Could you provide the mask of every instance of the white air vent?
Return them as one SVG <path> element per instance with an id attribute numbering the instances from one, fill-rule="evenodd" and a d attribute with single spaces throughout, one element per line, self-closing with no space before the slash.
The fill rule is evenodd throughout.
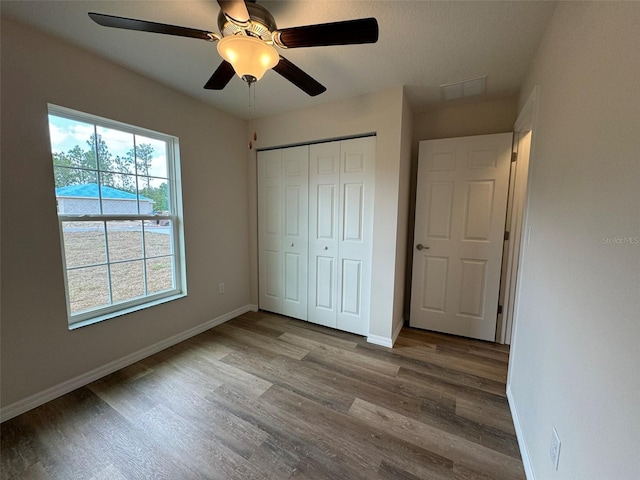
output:
<path id="1" fill-rule="evenodd" d="M 452 100 L 460 98 L 484 94 L 485 92 L 487 75 L 484 76 L 449 84 L 441 85 L 440 87 L 442 98 L 445 100 Z"/>

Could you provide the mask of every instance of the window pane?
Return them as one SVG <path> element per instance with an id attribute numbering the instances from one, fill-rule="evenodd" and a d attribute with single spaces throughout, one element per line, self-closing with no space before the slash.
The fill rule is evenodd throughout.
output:
<path id="1" fill-rule="evenodd" d="M 69 305 L 69 323 L 84 322 L 94 317 L 117 315 L 124 304 L 144 307 L 147 295 L 160 298 L 172 295 L 177 285 L 184 286 L 184 280 L 177 279 L 175 252 L 180 252 L 180 236 L 174 236 L 174 221 L 176 185 L 173 176 L 179 176 L 172 154 L 175 145 L 173 137 L 153 132 L 60 107 L 50 106 L 49 129 L 55 180 L 55 190 L 61 229 Z M 172 218 L 153 221 L 161 215 Z"/>
<path id="2" fill-rule="evenodd" d="M 136 181 L 135 175 L 128 175 L 113 173 L 108 173 L 100 172 L 102 203 L 102 213 L 108 215 L 138 215 L 138 203 Z"/>
<path id="3" fill-rule="evenodd" d="M 96 158 L 92 140 L 94 133 L 94 125 L 51 115 L 49 115 L 49 128 L 52 152 L 54 165 L 58 165 L 70 167 L 78 167 L 96 169 Z"/>
<path id="4" fill-rule="evenodd" d="M 97 177 L 95 172 L 76 169 L 71 169 L 60 167 L 55 167 L 54 172 L 56 179 L 56 186 L 55 191 L 59 215 L 71 215 L 100 214 L 100 205 L 98 197 Z"/>
<path id="5" fill-rule="evenodd" d="M 139 261 L 111 264 L 111 279 L 113 303 L 129 300 L 144 295 L 144 286 L 143 261 Z"/>
<path id="6" fill-rule="evenodd" d="M 66 264 L 67 268 L 82 266 L 86 266 L 106 263 L 106 256 L 104 222 L 63 222 L 62 228 L 63 232 L 64 246 Z"/>
<path id="7" fill-rule="evenodd" d="M 85 310 L 92 309 L 109 305 L 109 291 L 107 266 L 100 266 L 71 270 L 67 272 L 68 287 L 71 313 L 75 314 Z"/>
<path id="8" fill-rule="evenodd" d="M 136 143 L 136 153 L 137 171 L 138 175 L 161 177 L 167 178 L 167 143 L 163 141 L 136 135 L 135 139 Z"/>
<path id="9" fill-rule="evenodd" d="M 97 146 L 97 153 L 99 166 L 101 171 L 118 172 L 135 174 L 134 136 L 132 134 L 109 128 L 97 126 L 98 139 Z"/>
<path id="10" fill-rule="evenodd" d="M 141 213 L 153 213 L 166 214 L 171 213 L 170 210 L 168 179 L 145 177 L 138 177 L 138 183 L 140 199 L 140 207 Z"/>
<path id="11" fill-rule="evenodd" d="M 160 258 L 148 259 L 146 262 L 147 288 L 148 295 L 166 290 L 174 289 L 173 277 L 174 279 L 174 270 L 173 257 L 162 257 Z"/>
<path id="12" fill-rule="evenodd" d="M 142 238 L 142 221 L 111 221 L 107 222 L 107 228 L 109 255 L 110 262 L 138 259 L 143 259 Z"/>
<path id="13" fill-rule="evenodd" d="M 173 253 L 172 248 L 172 244 L 173 228 L 170 220 L 159 220 L 155 221 L 146 221 L 144 226 L 145 232 L 145 255 L 147 258 L 151 257 L 171 255 Z"/>
<path id="14" fill-rule="evenodd" d="M 55 166 L 54 168 L 55 184 L 56 188 L 82 184 L 97 184 L 97 176 L 95 171 L 82 169 Z"/>

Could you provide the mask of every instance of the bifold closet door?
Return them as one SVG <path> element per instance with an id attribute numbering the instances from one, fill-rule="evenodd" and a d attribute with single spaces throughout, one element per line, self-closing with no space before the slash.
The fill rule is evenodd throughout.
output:
<path id="1" fill-rule="evenodd" d="M 282 149 L 258 152 L 258 222 L 259 244 L 259 305 L 262 309 L 304 320 L 307 320 L 308 266 L 308 176 L 309 146 L 301 146 Z"/>
<path id="2" fill-rule="evenodd" d="M 340 181 L 339 186 L 340 195 L 337 291 L 338 295 L 337 328 L 346 331 L 366 336 L 369 332 L 373 221 L 375 150 L 375 137 L 362 138 L 341 141 Z"/>
<path id="3" fill-rule="evenodd" d="M 338 303 L 337 299 L 338 249 L 339 228 L 338 219 L 339 210 L 340 166 L 340 141 L 310 145 L 309 178 L 309 290 L 308 321 L 333 328 L 337 328 L 337 319 Z"/>
<path id="4" fill-rule="evenodd" d="M 373 194 L 375 159 L 375 136 L 356 139 L 311 145 L 310 150 L 309 177 L 309 301 L 308 318 L 311 322 L 363 335 L 368 334 L 369 320 L 371 261 L 373 225 Z"/>

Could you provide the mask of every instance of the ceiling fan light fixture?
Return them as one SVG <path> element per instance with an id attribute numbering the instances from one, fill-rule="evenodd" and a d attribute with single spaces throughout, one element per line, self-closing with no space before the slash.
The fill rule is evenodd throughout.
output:
<path id="1" fill-rule="evenodd" d="M 260 79 L 268 69 L 270 69 L 277 65 L 279 61 L 279 55 L 274 47 L 259 39 L 247 36 L 235 35 L 234 36 L 224 37 L 218 42 L 217 47 L 219 54 L 232 65 L 234 70 L 239 77 L 246 81 L 254 82 Z"/>

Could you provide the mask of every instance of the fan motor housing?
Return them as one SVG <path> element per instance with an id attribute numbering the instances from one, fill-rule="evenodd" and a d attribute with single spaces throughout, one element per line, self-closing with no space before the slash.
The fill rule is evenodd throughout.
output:
<path id="1" fill-rule="evenodd" d="M 272 33 L 277 29 L 275 19 L 264 7 L 252 2 L 246 2 L 246 6 L 250 17 L 251 22 L 249 27 L 243 28 L 233 23 L 226 17 L 221 10 L 218 16 L 218 28 L 223 37 L 240 34 L 244 34 L 259 38 L 267 42 L 272 42 Z"/>

